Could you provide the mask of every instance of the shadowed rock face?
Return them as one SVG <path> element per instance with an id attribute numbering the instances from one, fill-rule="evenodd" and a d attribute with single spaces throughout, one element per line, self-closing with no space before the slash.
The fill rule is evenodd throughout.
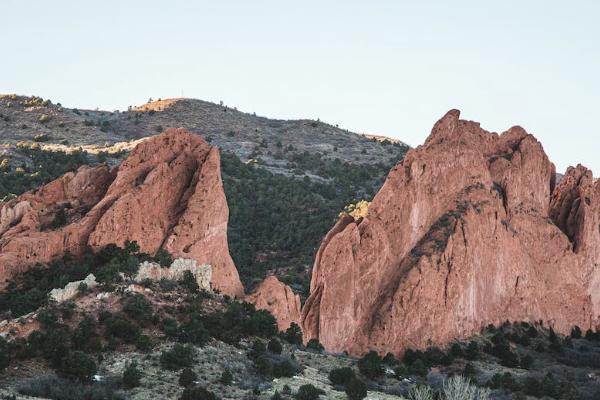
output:
<path id="1" fill-rule="evenodd" d="M 301 304 L 299 295 L 293 293 L 291 288 L 278 280 L 276 276 L 269 276 L 260 284 L 252 294 L 246 297 L 246 301 L 255 305 L 257 309 L 269 311 L 276 319 L 280 331 L 286 331 L 290 326 L 293 321 L 300 326 Z"/>
<path id="2" fill-rule="evenodd" d="M 116 170 L 110 172 L 107 167 L 83 168 L 75 173 L 68 174 L 32 193 L 27 193 L 8 203 L 0 206 L 0 280 L 4 281 L 27 266 L 39 262 L 46 262 L 61 256 L 66 250 L 78 255 L 88 246 L 97 251 L 111 242 L 122 246 L 126 239 L 138 241 L 142 251 L 153 254 L 162 246 L 176 256 L 212 265 L 213 287 L 228 295 L 243 296 L 243 290 L 237 271 L 229 254 L 227 240 L 228 209 L 220 177 L 220 161 L 218 149 L 210 146 L 201 138 L 182 129 L 170 129 L 139 144 Z M 58 210 L 68 203 L 70 207 L 67 211 L 68 223 L 63 227 L 51 229 L 51 223 Z"/>
<path id="3" fill-rule="evenodd" d="M 348 351 L 356 356 L 371 349 L 399 354 L 406 348 L 425 347 L 431 342 L 442 345 L 478 332 L 483 325 L 506 321 L 543 320 L 557 331 L 568 333 L 574 324 L 584 329 L 599 325 L 600 308 L 600 184 L 585 167 L 570 168 L 556 189 L 554 167 L 535 138 L 519 127 L 514 127 L 500 135 L 482 130 L 477 122 L 459 120 L 459 111 L 453 109 L 437 122 L 425 144 L 409 152 L 404 160 L 391 170 L 384 185 L 371 204 L 365 217 L 356 221 L 350 217 L 342 217 L 323 240 L 314 264 L 310 295 L 302 310 L 302 324 L 306 340 L 317 337 L 328 351 Z"/>

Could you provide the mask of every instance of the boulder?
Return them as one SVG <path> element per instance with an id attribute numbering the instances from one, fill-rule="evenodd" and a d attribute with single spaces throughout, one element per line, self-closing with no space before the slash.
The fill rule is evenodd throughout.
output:
<path id="1" fill-rule="evenodd" d="M 92 288 L 97 286 L 96 278 L 93 274 L 89 274 L 85 279 L 71 282 L 67 283 L 63 289 L 53 289 L 49 294 L 49 298 L 57 303 L 61 303 L 74 298 L 79 294 L 79 289 L 81 285 L 85 285 L 86 288 Z"/>
<path id="2" fill-rule="evenodd" d="M 206 264 L 198 265 L 197 260 L 184 259 L 178 258 L 167 268 L 163 267 L 156 263 L 146 262 L 141 263 L 137 274 L 134 280 L 140 282 L 147 280 L 157 281 L 164 279 L 177 281 L 183 278 L 185 271 L 190 271 L 195 278 L 200 289 L 211 291 L 211 286 L 212 270 L 211 266 Z"/>

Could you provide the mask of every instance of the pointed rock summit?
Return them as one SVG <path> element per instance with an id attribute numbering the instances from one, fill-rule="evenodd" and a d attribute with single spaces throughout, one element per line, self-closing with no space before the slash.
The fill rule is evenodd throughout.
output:
<path id="1" fill-rule="evenodd" d="M 120 166 L 111 172 L 106 166 L 90 168 L 83 167 L 75 173 L 69 173 L 34 192 L 29 192 L 0 206 L 0 283 L 5 281 L 28 266 L 40 262 L 46 262 L 61 256 L 67 251 L 80 255 L 87 246 L 97 251 L 111 242 L 122 246 L 126 240 L 137 241 L 142 251 L 153 254 L 162 247 L 177 257 L 196 260 L 200 264 L 211 264 L 213 287 L 225 294 L 241 297 L 243 289 L 236 269 L 228 251 L 227 226 L 229 212 L 221 181 L 219 151 L 201 138 L 182 129 L 168 129 L 163 133 L 140 143 Z M 56 215 L 65 215 L 65 221 L 58 227 Z"/>
<path id="2" fill-rule="evenodd" d="M 600 184 L 585 167 L 570 168 L 556 187 L 555 169 L 537 140 L 520 127 L 513 127 L 500 135 L 483 130 L 478 123 L 459 119 L 459 110 L 451 110 L 437 122 L 425 144 L 409 152 L 403 161 L 394 167 L 363 218 L 342 217 L 323 240 L 314 263 L 310 293 L 301 313 L 305 340 L 316 338 L 330 351 L 347 351 L 357 356 L 371 350 L 400 354 L 407 348 L 425 348 L 431 343 L 441 345 L 478 333 L 483 326 L 509 321 L 542 321 L 562 333 L 569 333 L 574 324 L 585 330 L 598 327 L 600 318 Z"/>

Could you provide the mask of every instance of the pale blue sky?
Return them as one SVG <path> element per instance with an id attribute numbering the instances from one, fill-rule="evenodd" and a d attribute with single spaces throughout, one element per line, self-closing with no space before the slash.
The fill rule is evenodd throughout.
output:
<path id="1" fill-rule="evenodd" d="M 34 94 L 75 107 L 119 109 L 144 102 L 149 98 L 185 96 L 225 103 L 263 116 L 285 118 L 317 118 L 359 132 L 378 133 L 397 137 L 414 146 L 423 142 L 435 121 L 450 108 L 461 108 L 463 118 L 480 121 L 487 130 L 502 131 L 517 123 L 538 137 L 561 173 L 569 164 L 583 163 L 600 175 L 600 125 L 600 1 L 421 1 L 225 1 L 125 1 L 3 0 L 0 6 L 0 93 Z"/>

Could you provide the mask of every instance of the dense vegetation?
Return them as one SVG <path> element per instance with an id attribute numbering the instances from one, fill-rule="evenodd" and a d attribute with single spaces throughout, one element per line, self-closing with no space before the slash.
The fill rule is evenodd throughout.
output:
<path id="1" fill-rule="evenodd" d="M 308 288 L 308 270 L 322 238 L 334 223 L 340 211 L 347 205 L 363 199 L 370 200 L 380 187 L 392 164 L 356 165 L 324 158 L 320 154 L 301 153 L 291 153 L 287 156 L 289 164 L 297 175 L 288 176 L 274 173 L 249 163 L 243 163 L 233 154 L 222 154 L 222 171 L 224 186 L 230 210 L 228 237 L 230 251 L 245 286 L 250 289 L 263 279 L 268 271 L 275 271 L 285 281 L 306 292 Z M 390 145 L 397 153 L 398 160 L 403 157 L 407 149 Z M 327 180 L 310 179 L 305 173 L 321 176 Z"/>
<path id="2" fill-rule="evenodd" d="M 49 151 L 43 150 L 38 146 L 20 146 L 16 149 L 20 156 L 31 161 L 17 164 L 17 162 L 8 158 L 0 159 L 0 200 L 9 195 L 18 195 L 22 193 L 36 188 L 52 180 L 57 178 L 67 172 L 73 171 L 83 165 L 91 163 L 87 153 L 80 150 L 76 150 L 70 153 L 66 153 L 61 151 Z"/>
<path id="3" fill-rule="evenodd" d="M 122 280 L 121 273 L 127 276 L 135 275 L 141 261 L 152 260 L 161 263 L 164 257 L 169 258 L 164 251 L 160 251 L 155 258 L 141 252 L 136 242 L 126 242 L 123 249 L 111 243 L 96 254 L 90 250 L 86 251 L 82 258 L 76 258 L 68 252 L 62 258 L 45 265 L 36 265 L 17 276 L 14 280 L 10 281 L 6 289 L 0 293 L 0 317 L 10 312 L 10 316 L 17 317 L 35 310 L 48 303 L 48 294 L 52 289 L 64 287 L 67 283 L 84 279 L 88 274 L 93 273 L 100 283 L 110 286 Z"/>

